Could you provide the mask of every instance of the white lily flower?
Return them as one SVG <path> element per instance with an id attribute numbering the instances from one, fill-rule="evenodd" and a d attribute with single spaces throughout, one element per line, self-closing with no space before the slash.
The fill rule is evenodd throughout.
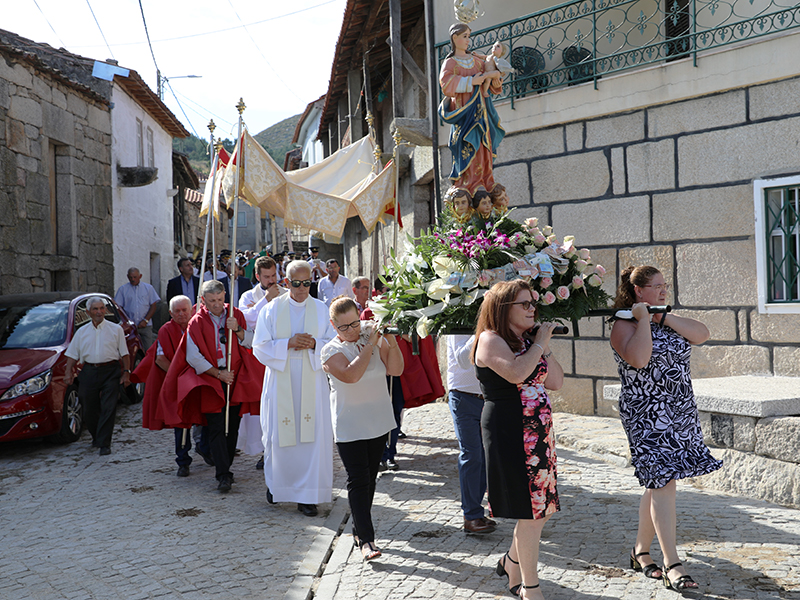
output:
<path id="1" fill-rule="evenodd" d="M 445 279 L 437 279 L 428 284 L 427 293 L 428 297 L 436 301 L 441 301 L 448 295 L 449 291 L 441 287 L 445 284 Z"/>
<path id="2" fill-rule="evenodd" d="M 429 325 L 431 321 L 428 317 L 422 316 L 418 321 L 416 327 L 417 332 L 420 338 L 426 338 L 429 334 Z"/>
<path id="3" fill-rule="evenodd" d="M 459 269 L 455 261 L 448 257 L 443 255 L 437 255 L 432 262 L 432 267 L 437 276 L 443 279 L 447 278 L 449 274 Z"/>
<path id="4" fill-rule="evenodd" d="M 373 312 L 374 316 L 378 318 L 382 322 L 390 315 L 392 314 L 392 311 L 382 304 L 378 302 L 369 300 L 367 303 L 368 308 Z"/>

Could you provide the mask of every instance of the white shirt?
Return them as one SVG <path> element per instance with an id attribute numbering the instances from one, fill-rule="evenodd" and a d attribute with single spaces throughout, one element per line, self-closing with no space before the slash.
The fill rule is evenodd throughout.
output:
<path id="1" fill-rule="evenodd" d="M 380 357 L 379 348 L 374 348 L 367 370 L 357 383 L 344 383 L 329 374 L 332 424 L 336 443 L 373 439 L 393 430 L 396 426 L 386 380 L 386 368 Z M 345 342 L 336 337 L 325 345 L 320 357 L 323 363 L 338 353 L 344 355 L 348 362 L 352 362 L 359 354 L 369 338 L 370 327 L 364 323 L 358 342 Z"/>
<path id="2" fill-rule="evenodd" d="M 120 325 L 104 320 L 96 327 L 90 322 L 82 326 L 74 335 L 65 354 L 79 363 L 103 363 L 117 360 L 129 354 L 125 339 L 124 331 Z"/>
<path id="3" fill-rule="evenodd" d="M 460 335 L 447 335 L 447 358 L 448 362 L 447 375 L 447 386 L 449 391 L 457 390 L 475 395 L 481 395 L 482 393 L 475 371 L 475 367 L 471 362 L 471 353 L 474 336 Z"/>
<path id="4" fill-rule="evenodd" d="M 246 320 L 248 330 L 254 331 L 259 312 L 269 303 L 265 295 L 265 292 L 260 283 L 250 290 L 243 292 L 239 302 L 239 309 L 243 314 Z M 278 286 L 279 295 L 289 292 L 286 288 Z M 254 306 L 247 306 L 252 303 Z"/>
<path id="5" fill-rule="evenodd" d="M 324 302 L 329 308 L 333 299 L 343 294 L 355 300 L 355 296 L 352 290 L 352 284 L 349 279 L 341 275 L 337 279 L 334 284 L 330 279 L 329 275 L 320 280 L 318 286 L 318 298 Z"/>
<path id="6" fill-rule="evenodd" d="M 204 373 L 213 367 L 202 354 L 191 336 L 192 335 L 186 335 L 186 360 L 189 365 L 193 367 L 198 375 Z M 220 316 L 216 316 L 209 312 L 216 329 L 224 329 L 224 343 L 219 336 L 216 341 L 221 349 L 222 357 L 217 360 L 217 367 L 225 367 L 227 364 L 227 349 L 228 331 L 225 327 L 228 316 L 227 309 Z M 244 333 L 244 339 L 240 342 L 240 346 L 249 348 L 252 344 L 253 336 L 252 330 L 246 329 Z M 236 336 L 236 332 L 232 335 Z"/>

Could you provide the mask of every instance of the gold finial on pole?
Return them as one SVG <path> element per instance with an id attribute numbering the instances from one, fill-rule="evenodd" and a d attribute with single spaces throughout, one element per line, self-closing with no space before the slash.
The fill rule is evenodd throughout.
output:
<path id="1" fill-rule="evenodd" d="M 218 139 L 214 144 L 214 149 L 218 154 L 223 147 L 223 144 L 221 140 Z"/>
<path id="2" fill-rule="evenodd" d="M 246 106 L 243 100 L 244 99 L 240 97 L 240 99 L 236 106 L 237 109 L 239 113 L 239 115 L 243 115 L 242 114 L 246 108 Z"/>
<path id="3" fill-rule="evenodd" d="M 214 123 L 213 119 L 211 119 L 208 124 L 207 126 L 212 135 L 216 127 L 215 123 Z"/>

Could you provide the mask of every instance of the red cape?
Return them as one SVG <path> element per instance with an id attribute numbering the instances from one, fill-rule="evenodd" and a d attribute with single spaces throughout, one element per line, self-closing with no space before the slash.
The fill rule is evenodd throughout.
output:
<path id="1" fill-rule="evenodd" d="M 204 413 L 219 413 L 224 409 L 225 403 L 221 382 L 207 373 L 199 375 L 186 361 L 186 335 L 181 340 L 163 383 L 159 397 L 158 417 L 169 427 L 187 428 L 194 424 L 205 424 Z M 243 350 L 236 339 L 232 346 L 231 368 L 236 375 L 231 391 L 231 405 L 241 404 L 240 414 L 259 414 L 260 400 L 265 367 L 249 352 Z M 205 359 L 211 364 L 216 365 L 216 338 L 219 334 L 205 306 L 201 306 L 189 322 L 187 331 Z M 234 316 L 241 327 L 246 329 L 246 321 L 239 309 L 234 309 Z M 230 312 L 226 303 L 224 313 Z"/>
<path id="2" fill-rule="evenodd" d="M 404 397 L 404 408 L 410 408 L 417 407 L 432 402 L 446 394 L 442 383 L 438 360 L 432 336 L 428 336 L 419 340 L 419 356 L 414 356 L 412 352 L 412 345 L 398 336 L 398 342 L 404 358 L 404 371 L 400 378 Z"/>
<path id="3" fill-rule="evenodd" d="M 142 427 L 152 430 L 160 430 L 164 428 L 165 424 L 158 414 L 158 399 L 166 374 L 162 369 L 155 364 L 157 346 L 160 344 L 167 359 L 172 361 L 184 332 L 178 324 L 170 320 L 159 329 L 158 336 L 158 344 L 151 345 L 143 359 L 131 375 L 131 382 L 136 383 L 145 383 L 145 391 L 142 403 Z"/>

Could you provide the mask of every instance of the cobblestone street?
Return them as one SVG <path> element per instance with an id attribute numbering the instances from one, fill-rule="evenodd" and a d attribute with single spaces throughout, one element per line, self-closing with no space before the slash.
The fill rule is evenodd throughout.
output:
<path id="1" fill-rule="evenodd" d="M 508 545 L 514 523 L 502 519 L 497 532 L 486 536 L 466 536 L 461 530 L 455 442 L 447 404 L 438 403 L 406 412 L 403 428 L 409 438 L 400 442 L 398 460 L 401 470 L 380 475 L 374 511 L 378 544 L 385 554 L 369 564 L 352 547 L 342 469 L 336 464 L 334 504 L 321 506 L 320 517 L 309 519 L 298 513 L 294 504 L 267 505 L 262 472 L 254 469 L 255 457 L 240 456 L 234 465 L 236 482 L 230 494 L 217 493 L 212 469 L 195 456 L 190 478 L 176 478 L 171 432 L 148 432 L 139 428 L 139 406 L 120 408 L 110 457 L 101 457 L 89 447 L 88 435 L 69 447 L 34 443 L 0 445 L 0 523 L 4 542 L 0 562 L 5 581 L 0 591 L 2 599 L 119 598 L 168 598 L 183 599 L 230 598 L 349 599 L 499 598 L 507 595 L 493 568 Z M 626 554 L 632 544 L 640 490 L 630 468 L 599 460 L 597 450 L 606 446 L 616 462 L 621 430 L 609 430 L 609 421 L 558 414 L 559 489 L 562 509 L 545 527 L 539 569 L 546 599 L 585 600 L 597 598 L 674 599 L 680 596 L 628 569 Z M 800 512 L 759 501 L 699 490 L 686 482 L 678 485 L 678 544 L 682 559 L 708 599 L 754 600 L 771 599 L 800 600 Z M 652 557 L 661 563 L 656 543 Z"/>

